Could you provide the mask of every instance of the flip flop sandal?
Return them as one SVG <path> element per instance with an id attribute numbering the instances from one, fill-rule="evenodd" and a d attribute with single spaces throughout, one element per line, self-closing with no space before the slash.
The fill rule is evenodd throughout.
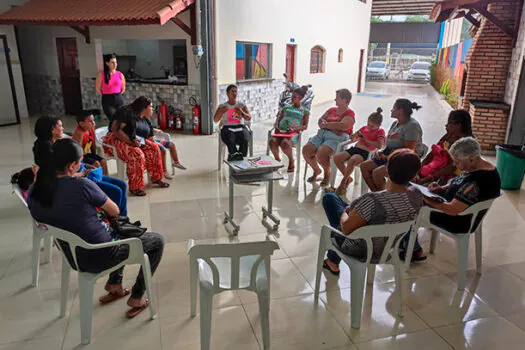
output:
<path id="1" fill-rule="evenodd" d="M 131 319 L 132 318 L 136 317 L 136 316 L 149 307 L 149 301 L 146 299 L 145 303 L 141 306 L 135 306 L 131 307 L 131 309 L 126 312 L 126 317 Z"/>
<path id="2" fill-rule="evenodd" d="M 324 189 L 326 193 L 336 193 L 336 189 L 334 187 L 330 186 L 331 187 L 327 187 Z"/>
<path id="3" fill-rule="evenodd" d="M 326 269 L 332 274 L 336 276 L 339 276 L 340 275 L 340 271 L 336 271 L 332 270 L 328 264 L 327 265 L 326 258 L 323 262 L 323 268 Z"/>
<path id="4" fill-rule="evenodd" d="M 134 190 L 129 192 L 134 196 L 136 196 L 141 197 L 146 196 L 146 192 L 145 191 L 141 189 L 142 190 Z"/>
<path id="5" fill-rule="evenodd" d="M 338 195 L 341 196 L 341 195 L 345 195 L 347 191 L 347 189 L 338 189 L 334 192 Z"/>
<path id="6" fill-rule="evenodd" d="M 329 185 L 329 181 L 328 180 L 324 180 L 324 179 L 320 182 L 320 186 L 327 186 Z"/>
<path id="7" fill-rule="evenodd" d="M 124 294 L 112 293 L 111 292 L 105 295 L 100 297 L 99 300 L 100 304 L 106 304 L 117 300 L 125 297 L 130 294 L 131 291 L 128 289 L 124 289 Z"/>
<path id="8" fill-rule="evenodd" d="M 313 175 L 315 176 L 311 176 L 305 181 L 312 183 L 318 181 L 317 179 L 318 175 Z"/>
<path id="9" fill-rule="evenodd" d="M 158 181 L 154 183 L 159 186 L 161 188 L 167 188 L 171 185 L 170 184 L 165 182 L 161 180 Z"/>

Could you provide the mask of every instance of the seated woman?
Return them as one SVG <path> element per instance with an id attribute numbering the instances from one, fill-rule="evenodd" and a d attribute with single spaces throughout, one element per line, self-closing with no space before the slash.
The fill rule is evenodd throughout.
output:
<path id="1" fill-rule="evenodd" d="M 364 261 L 367 256 L 367 246 L 365 241 L 360 239 L 356 240 L 351 239 L 351 234 L 359 228 L 368 225 L 394 224 L 414 220 L 423 204 L 423 194 L 413 187 L 408 187 L 409 183 L 420 169 L 420 158 L 414 151 L 407 149 L 400 149 L 391 154 L 387 162 L 388 181 L 384 191 L 367 193 L 349 205 L 334 193 L 327 193 L 323 198 L 323 205 L 329 222 L 331 226 L 340 230 L 350 237 L 345 239 L 338 236 L 334 236 L 337 243 L 343 253 Z M 328 251 L 327 258 L 322 265 L 334 275 L 339 275 L 339 269 L 340 257 L 333 251 Z M 372 261 L 379 260 L 386 240 L 375 238 L 373 242 L 373 254 Z M 415 253 L 422 248 L 416 247 Z"/>
<path id="2" fill-rule="evenodd" d="M 221 138 L 227 147 L 228 149 L 228 160 L 241 160 L 247 156 L 250 137 L 250 133 L 245 124 L 246 121 L 250 121 L 251 117 L 247 107 L 243 102 L 237 102 L 237 94 L 238 90 L 237 86 L 232 84 L 228 86 L 226 90 L 228 99 L 227 103 L 220 104 L 215 112 L 214 119 L 215 123 L 220 122 L 221 134 Z"/>
<path id="3" fill-rule="evenodd" d="M 471 118 L 469 112 L 464 110 L 455 110 L 450 112 L 446 126 L 445 124 L 446 133 L 439 141 L 437 145 L 433 145 L 431 151 L 422 162 L 422 168 L 418 174 L 415 181 L 419 184 L 427 184 L 432 182 L 445 183 L 450 179 L 460 174 L 454 165 L 448 152 L 451 146 L 460 138 L 472 136 L 471 123 Z"/>
<path id="4" fill-rule="evenodd" d="M 172 166 L 182 170 L 187 170 L 179 161 L 175 145 L 172 141 L 166 140 L 161 141 L 155 139 L 155 131 L 162 131 L 154 128 L 150 120 L 150 116 L 142 115 L 136 122 L 136 134 L 140 137 L 158 143 L 161 153 L 162 164 L 164 173 L 164 178 L 170 180 L 174 178 L 168 171 L 166 160 L 166 147 L 170 148 L 170 154 L 172 158 Z"/>
<path id="5" fill-rule="evenodd" d="M 79 169 L 83 155 L 83 151 L 80 145 L 71 139 L 63 139 L 55 142 L 52 147 L 51 162 L 43 165 L 38 171 L 36 181 L 29 193 L 28 206 L 32 216 L 39 222 L 72 232 L 88 243 L 93 244 L 107 243 L 120 239 L 100 215 L 102 209 L 108 217 L 113 217 L 119 214 L 118 206 L 101 191 L 91 180 L 75 176 Z M 112 267 L 127 259 L 129 252 L 129 245 L 88 251 L 81 249 L 77 252 L 79 269 L 84 272 L 97 273 Z M 160 234 L 147 232 L 140 236 L 144 251 L 148 255 L 151 265 L 151 271 L 153 274 L 161 261 L 164 245 L 164 239 Z M 148 300 L 143 297 L 146 287 L 143 273 L 141 269 L 127 303 L 131 308 L 126 314 L 130 319 L 148 307 Z M 131 293 L 122 286 L 123 272 L 123 267 L 111 273 L 105 288 L 109 294 L 100 298 L 101 303 L 111 302 Z M 61 243 L 62 248 L 68 251 L 69 247 Z"/>
<path id="6" fill-rule="evenodd" d="M 112 131 L 104 138 L 104 142 L 115 147 L 117 152 L 117 156 L 126 163 L 126 172 L 128 177 L 130 193 L 136 196 L 145 196 L 144 187 L 144 171 L 146 168 L 151 176 L 152 182 L 162 188 L 166 188 L 170 185 L 163 181 L 163 170 L 160 147 L 153 141 L 137 137 L 136 130 L 136 124 L 139 119 L 144 116 L 151 116 L 153 112 L 152 100 L 146 96 L 141 96 L 134 101 L 131 105 L 121 107 L 116 113 L 111 128 Z M 112 151 L 108 149 L 105 149 L 106 154 Z"/>
<path id="7" fill-rule="evenodd" d="M 41 168 L 49 164 L 52 154 L 52 145 L 63 136 L 63 129 L 62 122 L 58 118 L 46 116 L 43 116 L 36 121 L 34 133 L 37 139 L 34 143 L 33 149 L 34 157 L 34 161 L 37 166 Z M 127 196 L 126 198 L 127 188 L 126 183 L 122 180 L 104 175 L 97 184 L 119 207 L 121 215 L 127 215 Z M 86 176 L 90 171 L 85 169 L 76 174 L 76 176 Z"/>
<path id="8" fill-rule="evenodd" d="M 423 152 L 422 136 L 423 134 L 420 124 L 412 116 L 413 110 L 418 110 L 422 107 L 417 104 L 406 99 L 398 99 L 395 103 L 391 112 L 392 118 L 397 119 L 391 126 L 386 139 L 386 148 L 374 153 L 371 160 L 367 160 L 361 164 L 361 169 L 362 175 L 366 183 L 372 192 L 380 191 L 385 189 L 387 172 L 386 165 L 388 157 L 395 149 L 406 148 L 411 149 L 421 156 Z"/>
<path id="9" fill-rule="evenodd" d="M 297 134 L 307 129 L 308 125 L 310 111 L 301 106 L 301 101 L 304 97 L 309 87 L 303 86 L 303 87 L 295 89 L 292 94 L 292 106 L 285 106 L 281 111 L 278 119 L 275 125 L 275 133 L 292 135 L 294 136 L 288 137 L 273 136 L 270 140 L 270 148 L 276 160 L 280 161 L 279 150 L 279 145 L 289 160 L 288 169 L 289 174 L 294 172 L 294 160 L 292 152 L 293 145 L 297 142 Z"/>
<path id="10" fill-rule="evenodd" d="M 352 132 L 355 121 L 355 114 L 349 107 L 352 96 L 351 92 L 347 89 L 341 89 L 336 91 L 336 107 L 332 107 L 323 114 L 318 123 L 320 129 L 316 135 L 310 139 L 308 143 L 303 148 L 302 152 L 306 162 L 313 168 L 313 175 L 306 180 L 312 182 L 318 181 L 318 177 L 322 171 L 318 164 L 320 164 L 324 172 L 323 178 L 321 182 L 321 186 L 328 186 L 330 179 L 330 159 L 334 154 L 339 143 L 348 140 L 349 136 Z"/>
<path id="11" fill-rule="evenodd" d="M 499 174 L 494 166 L 481 158 L 481 149 L 479 143 L 472 137 L 466 137 L 458 140 L 453 144 L 449 151 L 456 168 L 465 172 L 452 180 L 449 185 L 441 186 L 436 183 L 429 184 L 429 190 L 434 193 L 439 194 L 446 200 L 443 204 L 425 197 L 425 202 L 429 205 L 445 213 L 432 213 L 430 217 L 430 222 L 435 225 L 453 233 L 467 232 L 470 227 L 470 219 L 472 218 L 456 216 L 465 210 L 470 206 L 480 202 L 496 198 L 500 196 L 500 189 L 501 183 Z"/>

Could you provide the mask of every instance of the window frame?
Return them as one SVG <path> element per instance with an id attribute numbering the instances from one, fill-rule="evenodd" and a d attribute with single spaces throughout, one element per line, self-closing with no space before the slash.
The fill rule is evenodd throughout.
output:
<path id="1" fill-rule="evenodd" d="M 324 74 L 325 72 L 326 60 L 326 50 L 323 46 L 319 45 L 315 45 L 315 46 L 311 48 L 310 53 L 310 74 Z M 313 58 L 314 53 L 316 54 L 320 54 L 320 59 L 321 63 L 320 66 L 322 67 L 317 67 L 317 71 L 312 70 Z"/>
<path id="2" fill-rule="evenodd" d="M 251 78 L 237 79 L 237 68 L 235 68 L 236 82 L 238 83 L 249 82 L 264 81 L 273 80 L 272 74 L 273 74 L 272 66 L 273 58 L 273 44 L 271 43 L 256 42 L 246 41 L 235 41 L 235 51 L 238 44 L 247 45 L 266 45 L 268 48 L 268 60 L 267 77 L 261 78 Z M 246 62 L 246 58 L 244 58 L 243 62 Z M 235 62 L 237 59 L 235 56 Z M 253 76 L 253 71 L 252 74 Z"/>

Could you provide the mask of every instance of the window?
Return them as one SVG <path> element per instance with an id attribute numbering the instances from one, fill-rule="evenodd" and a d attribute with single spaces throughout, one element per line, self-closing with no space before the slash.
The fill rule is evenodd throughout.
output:
<path id="1" fill-rule="evenodd" d="M 236 81 L 271 78 L 270 60 L 271 58 L 271 44 L 236 42 Z"/>
<path id="2" fill-rule="evenodd" d="M 342 63 L 343 61 L 343 50 L 341 47 L 338 52 L 338 63 Z"/>
<path id="3" fill-rule="evenodd" d="M 324 73 L 325 63 L 325 50 L 323 47 L 319 46 L 314 46 L 311 50 L 310 71 L 311 74 L 322 73 Z"/>

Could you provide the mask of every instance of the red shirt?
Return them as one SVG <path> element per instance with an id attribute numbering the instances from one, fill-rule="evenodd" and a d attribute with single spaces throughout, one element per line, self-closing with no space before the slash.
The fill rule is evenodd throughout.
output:
<path id="1" fill-rule="evenodd" d="M 75 131 L 79 131 L 83 133 L 83 138 L 82 143 L 81 145 L 83 149 L 84 155 L 87 154 L 91 153 L 91 148 L 94 141 L 95 136 L 94 134 L 94 130 L 92 129 L 85 131 L 79 126 L 78 125 Z"/>
<path id="2" fill-rule="evenodd" d="M 363 136 L 365 140 L 364 141 L 362 140 L 358 142 L 361 143 L 365 145 L 368 149 L 372 150 L 376 150 L 376 147 L 373 146 L 367 142 L 366 141 L 372 142 L 376 142 L 380 140 L 381 139 L 386 139 L 385 132 L 381 127 L 373 131 L 369 130 L 368 126 L 365 126 L 358 130 Z"/>
<path id="3" fill-rule="evenodd" d="M 344 118 L 348 116 L 352 117 L 355 123 L 355 113 L 350 109 L 349 109 L 341 114 L 338 114 L 338 108 L 336 107 L 332 107 L 326 112 L 327 114 L 326 121 L 329 122 L 339 122 Z M 352 134 L 353 130 L 353 128 L 351 128 L 345 132 L 349 133 L 347 134 Z"/>

